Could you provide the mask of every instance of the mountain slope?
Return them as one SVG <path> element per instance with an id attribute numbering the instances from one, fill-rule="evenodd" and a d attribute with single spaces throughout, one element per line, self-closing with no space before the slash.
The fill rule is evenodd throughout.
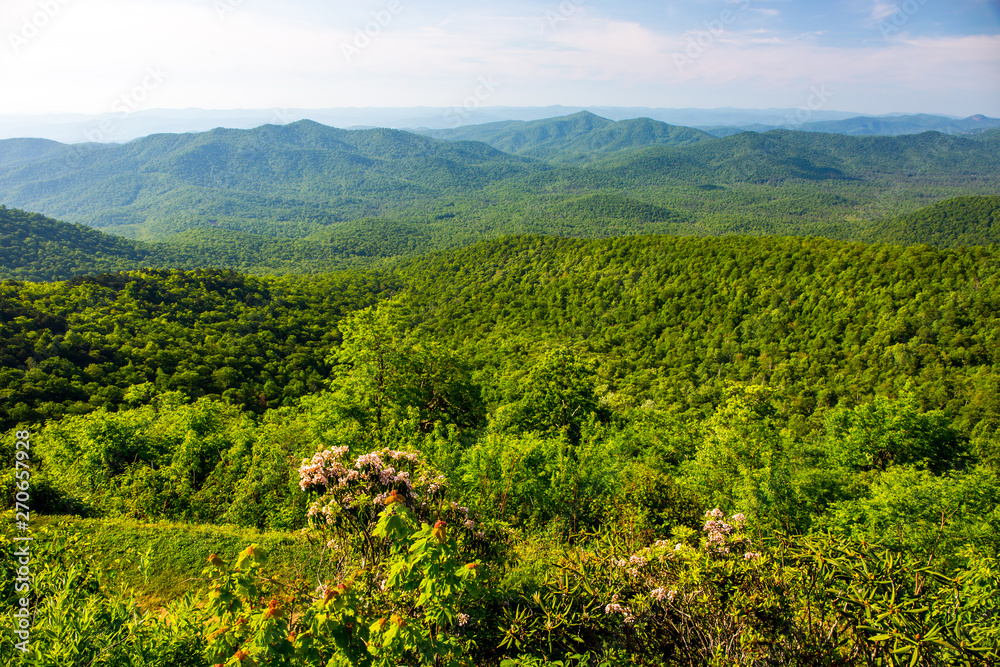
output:
<path id="1" fill-rule="evenodd" d="M 24 139 L 12 139 L 0 141 L 0 168 L 20 162 L 37 159 L 60 148 L 63 144 L 45 139 L 22 138 Z"/>
<path id="2" fill-rule="evenodd" d="M 798 179 L 810 181 L 832 179 L 917 179 L 927 182 L 1000 183 L 1000 136 L 975 139 L 946 135 L 934 132 L 898 137 L 849 137 L 844 135 L 776 130 L 762 134 L 747 132 L 682 148 L 652 147 L 624 155 L 610 157 L 597 165 L 619 179 L 631 180 L 652 174 L 705 182 L 776 182 Z"/>
<path id="3" fill-rule="evenodd" d="M 265 126 L 252 130 L 215 130 L 201 134 L 155 135 L 120 145 L 60 146 L 30 161 L 20 160 L 0 170 L 0 202 L 142 238 L 158 238 L 194 227 L 217 224 L 234 230 L 302 237 L 317 225 L 383 211 L 399 202 L 465 191 L 538 169 L 521 159 L 473 142 L 444 142 L 394 130 L 345 131 L 305 121 L 285 126 Z M 296 217 L 309 231 L 286 225 Z M 190 221 L 192 210 L 200 220 Z"/>
<path id="4" fill-rule="evenodd" d="M 903 137 L 860 137 L 781 130 L 761 134 L 746 132 L 721 139 L 702 138 L 688 146 L 635 146 L 681 129 L 646 120 L 613 122 L 591 115 L 579 115 L 536 125 L 523 150 L 552 150 L 563 157 L 590 156 L 590 163 L 566 164 L 507 154 L 481 142 L 440 140 L 394 130 L 341 130 L 307 122 L 245 130 L 216 130 L 199 134 L 149 136 L 123 145 L 89 144 L 67 146 L 32 140 L 0 143 L 7 162 L 0 166 L 0 202 L 143 241 L 163 241 L 199 229 L 198 246 L 209 245 L 243 271 L 267 268 L 266 254 L 274 248 L 281 266 L 299 256 L 316 258 L 309 271 L 330 259 L 398 255 L 468 244 L 485 238 L 528 233 L 595 238 L 631 234 L 798 234 L 850 239 L 882 218 L 895 217 L 951 197 L 1000 193 L 1000 130 L 964 137 L 931 132 Z M 238 232 L 231 246 L 219 249 L 226 232 Z M 321 247 L 287 245 L 284 240 L 319 242 Z"/>
<path id="5" fill-rule="evenodd" d="M 164 243 L 148 243 L 106 234 L 83 225 L 67 223 L 0 205 L 0 280 L 55 281 L 102 273 L 136 270 L 146 267 L 188 269 L 212 267 L 240 270 L 244 272 L 280 274 L 289 273 L 312 274 L 368 264 L 369 257 L 404 253 L 413 248 L 384 247 L 391 239 L 373 247 L 351 238 L 339 238 L 325 243 L 276 238 L 214 229 L 197 229 L 173 235 Z"/>
<path id="6" fill-rule="evenodd" d="M 764 132 L 779 129 L 842 134 L 852 136 L 897 136 L 921 133 L 931 131 L 959 135 L 974 135 L 994 129 L 1000 128 L 1000 119 L 977 115 L 962 119 L 956 119 L 945 116 L 924 114 L 893 116 L 857 116 L 848 118 L 819 120 L 803 123 L 781 124 L 776 125 L 757 123 L 734 126 L 719 125 L 699 128 L 716 137 L 725 137 L 744 131 Z"/>
<path id="7" fill-rule="evenodd" d="M 886 117 L 877 117 L 861 116 L 848 119 L 811 122 L 803 125 L 802 130 L 813 132 L 829 132 L 856 136 L 873 135 L 894 136 L 933 131 L 949 134 L 964 134 L 980 132 L 989 129 L 1000 128 L 1000 119 L 991 118 L 981 115 L 976 115 L 962 119 L 953 119 L 941 116 L 924 114 Z"/>
<path id="8" fill-rule="evenodd" d="M 482 142 L 508 153 L 561 162 L 585 162 L 603 154 L 653 145 L 682 146 L 714 139 L 710 135 L 692 128 L 674 126 L 647 118 L 612 121 L 585 111 L 568 116 L 535 121 L 506 121 L 441 130 L 430 130 L 422 132 L 436 138 L 450 140 L 469 140 Z"/>
<path id="9" fill-rule="evenodd" d="M 134 269 L 139 267 L 148 254 L 133 241 L 108 235 L 82 225 L 73 225 L 0 205 L 0 278 L 41 281 L 66 279 L 78 275 Z"/>
<path id="10" fill-rule="evenodd" d="M 871 236 L 884 242 L 903 244 L 926 243 L 942 247 L 1000 244 L 1000 196 L 971 196 L 951 199 L 933 205 L 908 215 L 884 222 L 874 229 Z"/>

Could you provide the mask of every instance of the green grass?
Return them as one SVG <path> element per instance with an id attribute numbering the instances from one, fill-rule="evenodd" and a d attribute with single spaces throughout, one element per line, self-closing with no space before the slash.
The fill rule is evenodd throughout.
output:
<path id="1" fill-rule="evenodd" d="M 197 591 L 201 585 L 201 574 L 210 554 L 216 553 L 228 563 L 233 563 L 240 552 L 253 542 L 262 546 L 269 557 L 269 569 L 278 581 L 315 580 L 321 546 L 311 544 L 302 533 L 269 532 L 218 525 L 201 525 L 167 522 L 145 523 L 127 520 L 93 519 L 59 516 L 36 518 L 33 522 L 36 528 L 46 525 L 69 534 L 79 533 L 87 545 L 86 550 L 107 571 L 117 570 L 124 581 L 138 592 L 142 605 L 147 608 L 157 608 L 188 593 Z M 141 573 L 140 561 L 149 548 L 148 580 Z"/>

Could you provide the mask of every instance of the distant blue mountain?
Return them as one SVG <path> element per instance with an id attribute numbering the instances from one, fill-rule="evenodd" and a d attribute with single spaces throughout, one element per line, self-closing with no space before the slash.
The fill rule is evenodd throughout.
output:
<path id="1" fill-rule="evenodd" d="M 784 129 L 841 134 L 853 136 L 899 136 L 931 131 L 954 135 L 979 133 L 987 130 L 1000 128 L 1000 119 L 977 115 L 962 119 L 956 119 L 944 116 L 924 114 L 894 116 L 860 116 L 839 120 L 824 120 L 800 124 L 770 125 L 756 123 L 737 126 L 724 125 L 699 128 L 714 136 L 723 137 L 745 131 L 764 132 L 775 129 Z"/>

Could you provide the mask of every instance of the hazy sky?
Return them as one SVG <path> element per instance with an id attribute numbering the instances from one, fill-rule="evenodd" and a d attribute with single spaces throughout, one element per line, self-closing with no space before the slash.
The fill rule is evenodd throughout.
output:
<path id="1" fill-rule="evenodd" d="M 367 106 L 542 105 L 689 107 L 804 107 L 872 113 L 915 112 L 1000 115 L 1000 0 L 694 0 L 689 2 L 630 0 L 521 0 L 515 2 L 454 0 L 0 0 L 0 114 L 63 112 L 95 113 L 154 108 L 314 108 Z"/>

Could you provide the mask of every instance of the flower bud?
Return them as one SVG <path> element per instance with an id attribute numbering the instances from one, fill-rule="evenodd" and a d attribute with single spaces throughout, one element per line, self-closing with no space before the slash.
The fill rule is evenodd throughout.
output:
<path id="1" fill-rule="evenodd" d="M 280 618 L 282 614 L 278 601 L 276 599 L 272 599 L 269 603 L 267 608 L 264 613 L 264 618 L 268 619 L 277 617 Z"/>
<path id="2" fill-rule="evenodd" d="M 439 520 L 435 524 L 432 530 L 432 536 L 436 538 L 439 542 L 443 542 L 446 538 L 446 522 Z"/>

